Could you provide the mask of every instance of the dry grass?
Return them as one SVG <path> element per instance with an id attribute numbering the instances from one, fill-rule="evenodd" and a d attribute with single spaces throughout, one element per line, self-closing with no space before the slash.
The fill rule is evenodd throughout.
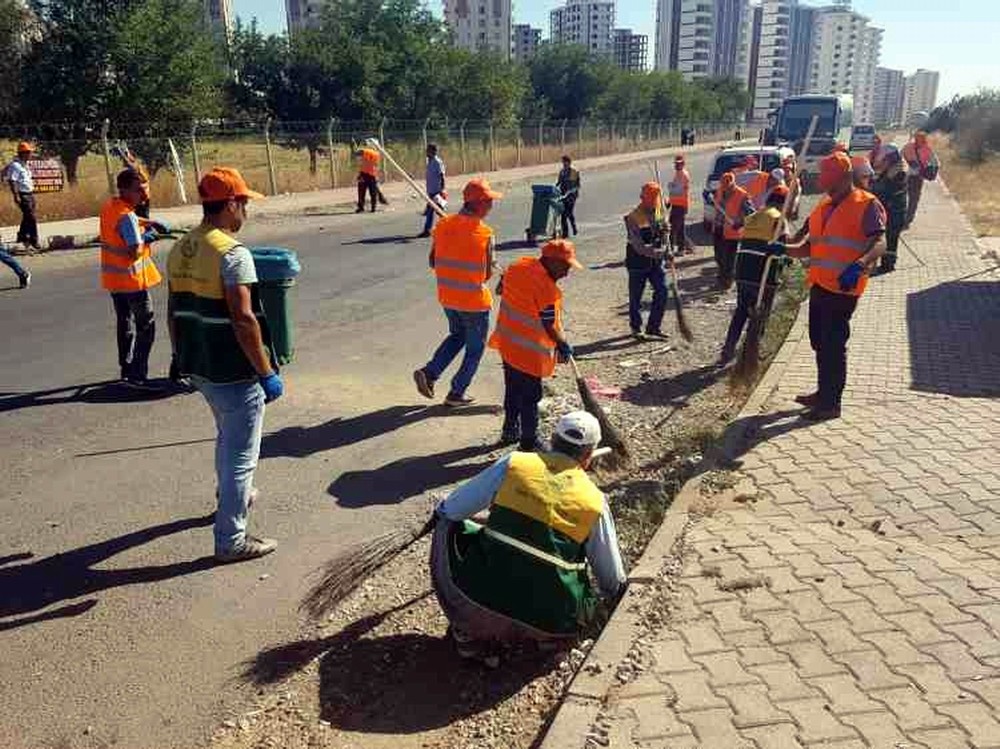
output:
<path id="1" fill-rule="evenodd" d="M 934 138 L 933 146 L 941 162 L 941 174 L 951 192 L 955 195 L 973 224 L 974 228 L 980 236 L 1000 236 L 1000 194 L 992 187 L 1000 182 L 1000 158 L 994 157 L 979 165 L 973 165 L 961 159 L 946 137 L 939 136 Z"/>
<path id="2" fill-rule="evenodd" d="M 467 132 L 464 150 L 456 134 L 429 133 L 429 139 L 437 143 L 451 174 L 482 172 L 556 162 L 565 151 L 579 158 L 663 147 L 677 143 L 664 129 L 662 139 L 608 137 L 608 130 L 602 130 L 600 141 L 595 140 L 592 131 L 578 144 L 576 130 L 566 129 L 564 146 L 560 128 L 549 128 L 544 135 L 545 145 L 540 149 L 536 143 L 518 143 L 516 130 L 499 130 L 494 133 L 494 153 L 491 160 L 488 132 Z M 318 156 L 316 173 L 310 172 L 308 151 L 283 147 L 276 143 L 272 148 L 277 193 L 305 192 L 353 185 L 356 169 L 348 143 L 335 143 L 333 164 L 325 150 Z M 77 184 L 61 192 L 37 196 L 39 220 L 48 221 L 95 216 L 107 195 L 108 186 L 103 154 L 87 154 L 79 163 Z M 236 166 L 256 190 L 271 193 L 266 148 L 262 135 L 222 140 L 199 140 L 198 156 L 202 172 L 219 165 Z M 386 133 L 386 144 L 399 164 L 412 174 L 422 176 L 425 162 L 423 144 L 419 134 L 408 133 L 405 138 Z M 155 177 L 150 190 L 154 206 L 181 205 L 175 175 L 162 169 Z M 193 159 L 189 150 L 181 154 L 185 187 L 189 200 L 197 194 Z M 0 225 L 15 225 L 21 218 L 12 201 L 0 199 Z M 14 142 L 0 142 L 0 155 L 5 163 L 13 156 Z M 715 133 L 706 128 L 699 130 L 699 139 L 708 140 L 729 132 L 728 127 Z M 524 129 L 520 136 L 525 139 L 537 138 L 537 132 Z M 400 177 L 391 173 L 385 176 L 391 181 Z M 111 167 L 116 171 L 120 166 L 116 159 Z"/>

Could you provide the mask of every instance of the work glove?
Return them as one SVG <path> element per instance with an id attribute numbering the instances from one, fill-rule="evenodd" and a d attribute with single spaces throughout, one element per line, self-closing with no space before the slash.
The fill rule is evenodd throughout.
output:
<path id="1" fill-rule="evenodd" d="M 776 242 L 767 244 L 766 251 L 771 254 L 779 257 L 784 256 L 787 250 L 785 243 L 779 242 Z"/>
<path id="2" fill-rule="evenodd" d="M 160 239 L 160 236 L 156 229 L 151 226 L 145 230 L 142 235 L 142 241 L 146 244 L 150 244 Z"/>
<path id="3" fill-rule="evenodd" d="M 276 372 L 259 378 L 259 382 L 265 394 L 265 403 L 270 403 L 280 398 L 283 394 L 283 381 L 280 375 Z"/>
<path id="4" fill-rule="evenodd" d="M 559 361 L 563 363 L 567 362 L 573 357 L 574 353 L 573 347 L 567 342 L 563 341 L 556 346 L 559 357 Z"/>
<path id="5" fill-rule="evenodd" d="M 864 266 L 859 262 L 854 262 L 849 266 L 839 275 L 838 279 L 840 290 L 846 292 L 853 290 L 857 284 L 861 276 L 864 272 Z"/>

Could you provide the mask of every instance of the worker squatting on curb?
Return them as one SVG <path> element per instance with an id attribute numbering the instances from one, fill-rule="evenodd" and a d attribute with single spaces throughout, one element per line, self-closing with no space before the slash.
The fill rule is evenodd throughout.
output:
<path id="1" fill-rule="evenodd" d="M 585 472 L 602 437 L 598 420 L 582 410 L 565 414 L 556 424 L 549 452 L 512 452 L 452 492 L 436 509 L 430 565 L 435 594 L 449 621 L 449 632 L 461 657 L 480 660 L 490 666 L 498 666 L 498 647 L 512 641 L 525 641 L 557 647 L 578 638 L 582 628 L 594 620 L 598 601 L 586 570 L 589 562 L 601 594 L 613 605 L 627 584 L 614 522 L 607 499 Z M 488 508 L 490 515 L 483 526 L 468 519 Z"/>

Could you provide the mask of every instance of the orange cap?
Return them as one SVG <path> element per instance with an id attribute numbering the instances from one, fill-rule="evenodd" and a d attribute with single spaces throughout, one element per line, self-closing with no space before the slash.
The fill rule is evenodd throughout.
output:
<path id="1" fill-rule="evenodd" d="M 720 186 L 723 190 L 733 186 L 735 183 L 735 176 L 733 172 L 726 172 L 721 176 L 720 181 Z"/>
<path id="2" fill-rule="evenodd" d="M 467 203 L 477 203 L 502 198 L 504 194 L 493 190 L 485 178 L 474 178 L 467 183 L 463 190 L 463 201 Z"/>
<path id="3" fill-rule="evenodd" d="M 656 181 L 651 181 L 644 184 L 641 189 L 640 196 L 640 201 L 643 206 L 652 207 L 658 206 L 662 192 L 660 185 Z"/>
<path id="4" fill-rule="evenodd" d="M 686 162 L 685 156 L 681 154 L 679 154 L 675 156 L 674 161 L 675 164 L 685 164 Z"/>
<path id="5" fill-rule="evenodd" d="M 542 248 L 541 253 L 542 257 L 548 257 L 566 261 L 573 268 L 579 269 L 583 268 L 582 264 L 577 260 L 576 255 L 575 247 L 572 242 L 564 239 L 555 239 L 547 242 Z"/>
<path id="6" fill-rule="evenodd" d="M 258 199 L 265 198 L 263 194 L 251 190 L 237 169 L 226 167 L 216 167 L 204 175 L 198 186 L 198 191 L 202 203 L 219 202 L 235 198 Z"/>
<path id="7" fill-rule="evenodd" d="M 771 191 L 770 196 L 784 199 L 789 193 L 788 188 L 784 185 L 776 185 Z"/>
<path id="8" fill-rule="evenodd" d="M 818 180 L 819 188 L 825 192 L 828 191 L 837 185 L 844 177 L 852 172 L 852 166 L 851 159 L 843 152 L 837 151 L 820 160 Z"/>
<path id="9" fill-rule="evenodd" d="M 30 143 L 26 141 L 18 142 L 17 149 L 17 153 L 32 153 L 36 150 L 34 146 Z"/>

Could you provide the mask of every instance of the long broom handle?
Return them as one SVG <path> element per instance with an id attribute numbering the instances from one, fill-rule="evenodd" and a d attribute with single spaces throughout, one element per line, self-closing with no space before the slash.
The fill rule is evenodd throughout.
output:
<path id="1" fill-rule="evenodd" d="M 568 361 L 572 369 L 574 376 L 574 378 L 578 380 L 582 378 L 576 361 L 574 356 L 568 357 Z"/>
<path id="2" fill-rule="evenodd" d="M 677 271 L 672 251 L 667 253 L 668 265 L 670 269 L 674 290 L 676 303 L 680 306 L 680 292 Z M 658 161 L 654 160 L 653 164 L 655 177 L 658 185 L 660 183 L 660 175 L 658 167 Z M 664 198 L 661 185 L 661 205 L 665 215 L 668 213 L 667 208 L 666 199 Z"/>
<path id="3" fill-rule="evenodd" d="M 819 115 L 813 115 L 806 136 L 796 156 L 796 172 L 793 186 L 791 186 L 785 198 L 781 212 L 781 217 L 775 228 L 771 243 L 777 242 L 782 233 L 786 231 L 787 220 L 795 194 L 801 190 L 800 170 L 797 162 L 806 155 L 818 124 Z"/>
<path id="4" fill-rule="evenodd" d="M 445 217 L 447 214 L 441 207 L 430 198 L 424 189 L 420 187 L 410 175 L 401 167 L 376 138 L 367 138 L 365 143 L 379 151 L 390 165 L 396 169 L 422 200 L 436 212 L 439 217 Z"/>

